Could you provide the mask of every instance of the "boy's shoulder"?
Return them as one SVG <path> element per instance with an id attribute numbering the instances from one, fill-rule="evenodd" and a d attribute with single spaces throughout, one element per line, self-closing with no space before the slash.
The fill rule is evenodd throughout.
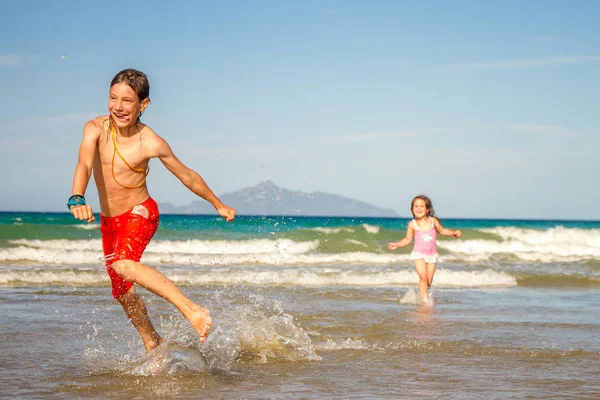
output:
<path id="1" fill-rule="evenodd" d="M 85 123 L 83 127 L 84 135 L 88 136 L 90 135 L 99 137 L 106 126 L 108 120 L 108 116 L 99 116 L 90 120 Z"/>
<path id="2" fill-rule="evenodd" d="M 102 115 L 89 120 L 85 123 L 84 128 L 92 128 L 101 129 L 108 123 L 109 119 L 110 118 L 106 115 Z"/>

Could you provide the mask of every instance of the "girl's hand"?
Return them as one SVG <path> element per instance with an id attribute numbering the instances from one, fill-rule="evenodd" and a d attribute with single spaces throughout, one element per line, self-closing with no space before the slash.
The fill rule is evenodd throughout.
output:
<path id="1" fill-rule="evenodd" d="M 457 238 L 460 238 L 462 236 L 462 232 L 460 230 L 456 230 L 453 232 L 453 236 Z"/>
<path id="2" fill-rule="evenodd" d="M 388 248 L 391 252 L 392 251 L 396 249 L 399 247 L 396 242 L 392 242 L 388 243 Z"/>

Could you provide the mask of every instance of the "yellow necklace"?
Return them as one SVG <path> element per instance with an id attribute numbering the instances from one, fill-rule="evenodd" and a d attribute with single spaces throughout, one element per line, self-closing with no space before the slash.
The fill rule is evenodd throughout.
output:
<path id="1" fill-rule="evenodd" d="M 145 168 L 136 168 L 131 166 L 125 159 L 121 154 L 118 149 L 116 143 L 116 129 L 113 123 L 111 116 L 109 119 L 109 127 L 111 134 L 114 150 L 113 154 L 111 167 L 112 171 L 112 175 L 115 182 L 122 187 L 128 189 L 134 189 L 139 188 L 145 185 L 147 175 L 148 175 L 150 170 L 149 166 Z M 130 186 L 122 184 L 116 179 L 114 166 L 115 158 L 117 154 L 125 164 L 128 168 L 134 172 L 139 173 L 144 175 L 143 180 L 138 184 L 134 186 Z"/>

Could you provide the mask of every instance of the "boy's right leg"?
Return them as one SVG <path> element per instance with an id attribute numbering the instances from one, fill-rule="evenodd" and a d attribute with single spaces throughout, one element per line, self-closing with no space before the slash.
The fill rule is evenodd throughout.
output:
<path id="1" fill-rule="evenodd" d="M 150 267 L 135 261 L 129 260 L 119 260 L 112 263 L 112 268 L 119 276 L 129 282 L 133 282 L 145 288 L 170 302 L 177 307 L 182 314 L 190 323 L 198 333 L 201 341 L 205 341 L 211 328 L 212 320 L 209 310 L 198 305 L 185 296 L 177 286 L 164 275 L 158 271 Z"/>
<path id="2" fill-rule="evenodd" d="M 122 306 L 129 319 L 137 330 L 142 338 L 147 351 L 154 349 L 162 343 L 162 339 L 153 326 L 147 312 L 146 306 L 141 298 L 137 294 L 134 287 L 131 287 L 126 293 L 117 299 Z"/>

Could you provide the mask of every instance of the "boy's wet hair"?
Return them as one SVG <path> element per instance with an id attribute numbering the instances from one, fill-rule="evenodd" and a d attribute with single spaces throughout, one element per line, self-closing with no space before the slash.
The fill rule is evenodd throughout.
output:
<path id="1" fill-rule="evenodd" d="M 131 87 L 137 96 L 139 101 L 149 98 L 149 92 L 150 88 L 148 79 L 146 75 L 142 72 L 134 69 L 126 69 L 117 73 L 111 82 L 110 87 L 111 87 L 118 83 L 124 83 Z"/>
<path id="2" fill-rule="evenodd" d="M 419 199 L 424 201 L 427 211 L 427 215 L 431 217 L 435 217 L 435 212 L 431 201 L 427 196 L 423 195 L 418 195 L 412 200 L 410 209 L 413 216 L 414 218 L 413 208 L 415 201 Z"/>

